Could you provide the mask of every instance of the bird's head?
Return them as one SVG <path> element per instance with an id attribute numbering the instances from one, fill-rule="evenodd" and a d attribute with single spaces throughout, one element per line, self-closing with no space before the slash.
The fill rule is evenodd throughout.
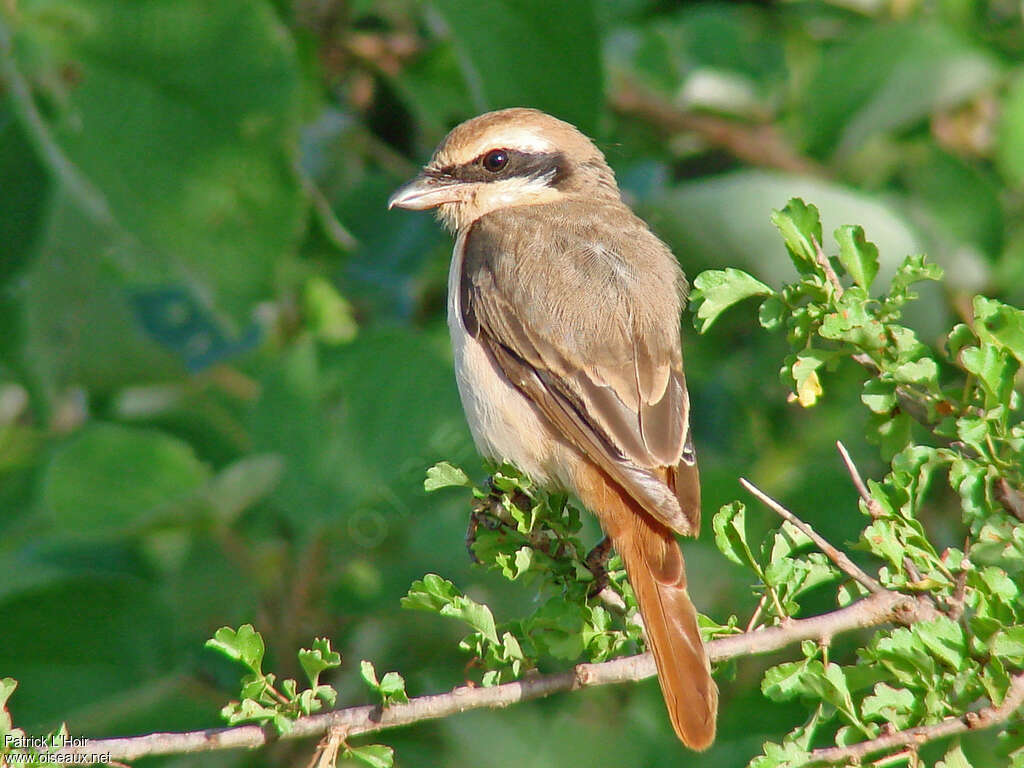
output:
<path id="1" fill-rule="evenodd" d="M 440 219 L 452 230 L 460 231 L 485 214 L 506 207 L 554 202 L 569 196 L 620 200 L 613 174 L 600 150 L 582 133 L 570 124 L 534 109 L 514 108 L 487 113 L 460 124 L 447 135 L 419 175 L 392 195 L 387 206 L 419 210 L 436 208 Z"/>

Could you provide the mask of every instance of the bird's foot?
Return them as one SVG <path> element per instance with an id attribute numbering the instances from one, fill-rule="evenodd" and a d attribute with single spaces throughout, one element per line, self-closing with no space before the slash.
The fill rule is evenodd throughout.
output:
<path id="1" fill-rule="evenodd" d="M 610 537 L 606 536 L 586 555 L 584 563 L 594 577 L 594 581 L 588 593 L 588 598 L 594 598 L 609 585 L 609 580 L 607 569 L 607 563 L 611 553 L 612 546 Z"/>

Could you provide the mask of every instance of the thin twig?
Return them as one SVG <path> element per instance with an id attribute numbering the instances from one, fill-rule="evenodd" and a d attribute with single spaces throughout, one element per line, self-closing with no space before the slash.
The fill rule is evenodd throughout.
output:
<path id="1" fill-rule="evenodd" d="M 296 162 L 296 174 L 304 191 L 311 203 L 314 211 L 323 231 L 332 244 L 341 251 L 350 251 L 356 248 L 358 244 L 356 239 L 344 226 L 336 216 L 330 203 L 312 177 Z"/>
<path id="2" fill-rule="evenodd" d="M 827 278 L 833 287 L 837 299 L 843 297 L 844 289 L 829 259 L 824 252 L 822 246 L 818 240 L 813 235 L 811 239 L 813 245 L 817 262 L 822 268 Z"/>
<path id="3" fill-rule="evenodd" d="M 761 615 L 768 597 L 768 592 L 766 591 L 762 596 L 753 612 L 749 621 L 745 629 L 745 632 L 749 632 L 753 630 L 757 623 L 757 622 Z"/>
<path id="4" fill-rule="evenodd" d="M 496 708 L 585 687 L 642 680 L 656 674 L 653 657 L 647 653 L 600 663 L 580 664 L 565 673 L 536 677 L 486 688 L 461 687 L 447 693 L 421 697 L 383 709 L 379 706 L 361 706 L 300 718 L 282 739 L 308 738 L 322 735 L 339 727 L 349 736 L 375 732 L 480 708 Z M 839 610 L 808 619 L 793 619 L 783 625 L 713 640 L 706 645 L 711 661 L 719 662 L 736 657 L 769 653 L 804 640 L 830 638 L 840 633 L 887 623 L 907 624 L 917 620 L 917 604 L 905 595 L 888 591 L 865 598 Z M 92 740 L 60 749 L 57 753 L 80 755 L 78 764 L 111 760 L 133 761 L 143 756 L 203 752 L 225 749 L 258 747 L 278 738 L 272 729 L 249 725 L 180 733 L 156 733 L 134 737 Z"/>
<path id="5" fill-rule="evenodd" d="M 880 504 L 870 493 L 852 458 L 844 445 L 841 441 L 837 441 L 836 445 L 845 466 L 858 493 L 867 506 L 870 515 L 874 520 L 880 517 L 885 513 Z"/>
<path id="6" fill-rule="evenodd" d="M 745 478 L 741 478 L 740 483 L 746 489 L 774 511 L 797 528 L 811 539 L 818 547 L 841 571 L 849 576 L 873 593 L 881 593 L 887 590 L 876 580 L 871 577 L 850 560 L 845 554 L 833 546 L 813 530 L 811 526 L 798 518 L 790 511 L 756 487 Z"/>
<path id="7" fill-rule="evenodd" d="M 986 729 L 1009 719 L 1024 702 L 1024 673 L 1013 677 L 1003 702 L 998 706 L 990 706 L 960 717 L 949 718 L 937 724 L 912 728 L 883 735 L 867 741 L 843 747 L 819 749 L 811 752 L 812 762 L 820 764 L 857 763 L 864 757 L 898 747 L 915 747 L 927 742 L 972 730 Z"/>
<path id="8" fill-rule="evenodd" d="M 645 88 L 638 83 L 622 76 L 615 82 L 610 99 L 611 107 L 618 113 L 635 117 L 668 134 L 695 133 L 709 145 L 723 149 L 738 159 L 755 166 L 772 168 L 803 175 L 824 176 L 824 168 L 796 152 L 786 141 L 774 124 L 752 123 L 711 114 L 700 114 L 680 109 L 665 99 Z"/>
<path id="9" fill-rule="evenodd" d="M 14 57 L 12 35 L 4 21 L 0 18 L 0 81 L 4 82 L 13 109 L 25 127 L 27 136 L 34 146 L 40 158 L 55 179 L 59 180 L 70 195 L 95 222 L 108 232 L 120 233 L 108 201 L 63 151 L 36 105 L 30 85 L 20 72 Z"/>
<path id="10" fill-rule="evenodd" d="M 969 534 L 965 538 L 963 551 L 964 555 L 959 565 L 961 571 L 956 575 L 954 591 L 949 600 L 946 612 L 949 617 L 955 621 L 959 621 L 963 613 L 966 599 L 966 583 L 971 564 L 967 556 L 970 550 L 971 538 Z"/>

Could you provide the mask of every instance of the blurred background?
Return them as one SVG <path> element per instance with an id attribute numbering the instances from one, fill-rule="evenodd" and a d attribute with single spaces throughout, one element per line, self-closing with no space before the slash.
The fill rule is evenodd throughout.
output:
<path id="1" fill-rule="evenodd" d="M 964 312 L 974 291 L 1024 303 L 1024 25 L 1017 0 L 850 0 L 743 3 L 640 0 L 217 0 L 0 0 L 0 674 L 21 681 L 10 703 L 16 724 L 37 735 L 65 721 L 75 737 L 214 727 L 242 672 L 202 646 L 219 626 L 253 622 L 268 640 L 271 670 L 295 676 L 295 651 L 316 635 L 329 635 L 346 662 L 333 678 L 342 707 L 374 700 L 357 673 L 360 658 L 405 675 L 411 696 L 448 690 L 468 675 L 457 623 L 398 608 L 412 580 L 436 571 L 491 606 L 499 620 L 512 618 L 533 595 L 472 568 L 464 547 L 468 494 L 423 492 L 425 468 L 445 458 L 484 480 L 459 408 L 442 310 L 451 241 L 428 215 L 385 211 L 385 198 L 414 172 L 452 125 L 490 108 L 535 106 L 577 124 L 603 148 L 629 200 L 673 248 L 690 277 L 706 267 L 738 266 L 775 285 L 792 273 L 768 214 L 796 195 L 821 208 L 827 238 L 839 223 L 862 224 L 889 271 L 909 253 L 926 252 L 946 268 L 948 280 L 913 307 L 911 324 L 931 343 Z M 783 341 L 756 329 L 754 308 L 730 312 L 703 338 L 684 320 L 684 342 L 705 491 L 705 517 L 742 492 L 736 478 L 746 475 L 840 543 L 856 539 L 862 520 L 833 442 L 843 439 L 868 477 L 881 471 L 877 448 L 864 444 L 857 370 L 843 368 L 825 377 L 826 399 L 812 410 L 788 403 L 778 377 Z M 395 747 L 398 765 L 661 766 L 691 760 L 672 736 L 654 680 L 427 723 L 376 737 Z M 724 670 L 720 738 L 701 765 L 740 766 L 803 719 L 799 711 L 760 698 L 760 658 Z M 697 606 L 720 622 L 736 613 L 744 626 L 756 602 L 746 573 L 716 553 L 708 532 L 685 547 Z M 262 750 L 164 759 L 164 764 L 305 765 L 314 745 L 290 742 Z M 941 545 L 959 538 L 959 512 L 939 495 L 928 520 Z M 805 600 L 805 616 L 834 608 L 826 588 Z M 755 531 L 776 524 L 769 511 L 750 508 Z M 966 743 L 975 765 L 985 765 L 984 749 Z"/>

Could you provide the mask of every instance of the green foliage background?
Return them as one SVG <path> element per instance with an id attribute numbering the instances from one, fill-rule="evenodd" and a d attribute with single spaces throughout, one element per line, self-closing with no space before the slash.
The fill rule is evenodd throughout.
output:
<path id="1" fill-rule="evenodd" d="M 792 268 L 768 216 L 795 195 L 817 204 L 827 233 L 844 223 L 861 224 L 879 249 L 884 282 L 908 253 L 926 252 L 948 275 L 908 309 L 909 322 L 928 343 L 969 312 L 976 291 L 1024 305 L 1024 32 L 1020 3 L 1007 0 L 841 0 L 749 4 L 718 2 L 311 0 L 6 0 L 0 6 L 0 670 L 21 684 L 9 703 L 19 726 L 38 734 L 66 721 L 72 735 L 116 735 L 216 726 L 238 671 L 202 647 L 219 626 L 256 624 L 281 675 L 299 675 L 294 651 L 315 636 L 329 636 L 345 663 L 329 674 L 342 706 L 373 701 L 357 671 L 359 658 L 404 675 L 410 696 L 445 690 L 466 677 L 457 626 L 398 606 L 413 580 L 437 571 L 507 618 L 529 605 L 532 596 L 472 567 L 463 543 L 468 510 L 464 494 L 423 492 L 424 470 L 440 460 L 477 468 L 455 389 L 442 313 L 450 241 L 427 216 L 385 211 L 384 202 L 452 125 L 485 109 L 530 104 L 572 121 L 599 141 L 632 203 L 673 247 L 687 273 L 736 265 L 775 287 Z M 877 449 L 865 443 L 858 373 L 852 365 L 828 374 L 829 397 L 811 409 L 787 402 L 778 374 L 783 340 L 758 332 L 751 307 L 724 315 L 706 336 L 686 333 L 686 356 L 708 513 L 741 494 L 735 479 L 743 474 L 793 507 L 835 543 L 856 539 L 861 526 L 854 490 L 832 446 L 841 438 L 869 477 L 881 472 Z M 473 712 L 386 735 L 402 765 L 670 765 L 684 759 L 664 716 L 657 683 L 582 692 L 503 711 Z M 760 696 L 761 660 L 747 660 L 724 676 L 720 738 L 702 765 L 742 765 L 802 719 L 798 705 L 770 703 Z M 748 574 L 719 556 L 709 531 L 686 549 L 697 606 L 719 621 L 754 609 Z M 937 488 L 923 520 L 941 547 L 964 542 L 958 500 Z M 310 745 L 281 744 L 265 751 L 175 758 L 177 764 L 293 763 L 307 758 Z M 763 530 L 777 521 L 751 506 L 746 525 Z M 964 743 L 975 765 L 986 765 L 983 738 Z M 802 602 L 807 615 L 835 607 L 812 594 Z"/>

